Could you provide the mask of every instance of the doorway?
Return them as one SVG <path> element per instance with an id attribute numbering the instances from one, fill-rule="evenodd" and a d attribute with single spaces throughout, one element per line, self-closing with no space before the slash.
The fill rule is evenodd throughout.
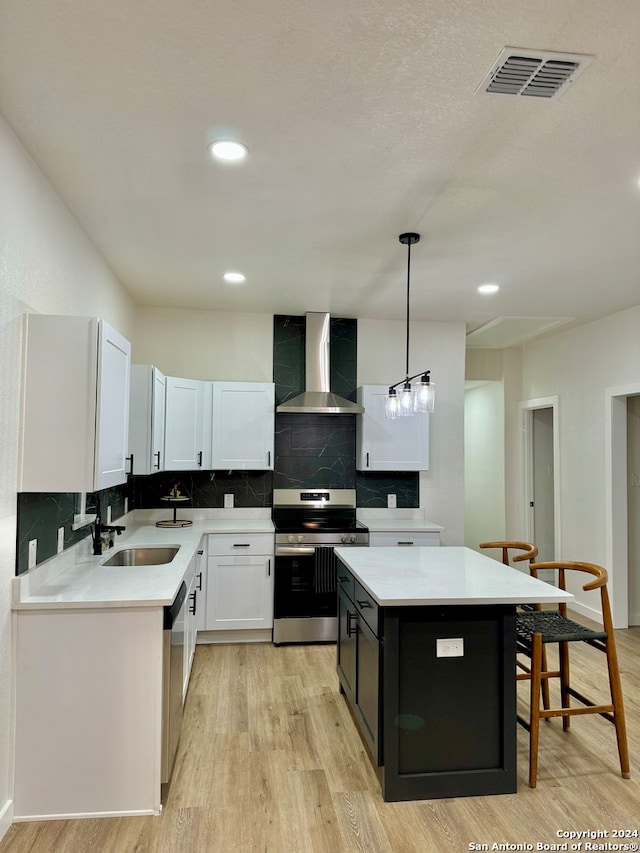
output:
<path id="1" fill-rule="evenodd" d="M 527 401 L 522 404 L 524 421 L 525 484 L 525 528 L 527 541 L 535 542 L 539 550 L 538 560 L 545 561 L 559 559 L 560 528 L 558 486 L 558 397 L 552 397 Z"/>
<path id="2" fill-rule="evenodd" d="M 638 490 L 640 483 L 640 440 L 636 413 L 640 414 L 640 383 L 608 388 L 605 392 L 606 406 L 605 426 L 606 546 L 606 566 L 609 573 L 609 585 L 611 596 L 614 628 L 626 628 L 631 624 L 640 624 L 640 506 L 640 494 Z"/>

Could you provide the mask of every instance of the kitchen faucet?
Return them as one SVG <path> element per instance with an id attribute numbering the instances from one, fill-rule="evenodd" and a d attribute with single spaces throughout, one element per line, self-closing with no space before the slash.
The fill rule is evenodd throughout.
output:
<path id="1" fill-rule="evenodd" d="M 92 529 L 93 551 L 93 555 L 102 555 L 102 540 L 101 535 L 103 532 L 112 531 L 119 535 L 127 528 L 122 525 L 108 525 L 102 524 L 100 516 L 96 514 L 96 518 Z"/>

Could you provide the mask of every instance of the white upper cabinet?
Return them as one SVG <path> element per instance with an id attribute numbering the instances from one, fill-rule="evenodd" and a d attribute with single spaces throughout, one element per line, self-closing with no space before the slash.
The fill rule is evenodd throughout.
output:
<path id="1" fill-rule="evenodd" d="M 365 408 L 365 413 L 356 417 L 356 451 L 357 469 L 363 471 L 412 471 L 429 470 L 429 415 L 425 413 L 389 420 L 384 417 L 385 399 L 388 392 L 388 386 L 367 385 L 357 388 L 357 402 Z"/>
<path id="2" fill-rule="evenodd" d="M 210 467 L 210 436 L 207 442 L 206 435 L 210 427 L 210 395 L 205 392 L 209 383 L 199 380 L 166 377 L 165 455 L 164 470 L 197 470 Z"/>
<path id="3" fill-rule="evenodd" d="M 129 454 L 132 458 L 133 474 L 149 474 L 164 470 L 165 413 L 166 401 L 166 377 L 157 368 L 150 365 L 133 364 L 131 368 L 131 381 L 129 425 Z"/>
<path id="4" fill-rule="evenodd" d="M 212 456 L 212 469 L 256 470 L 273 470 L 275 390 L 273 383 L 232 382 L 217 382 L 212 382 L 213 406 Z"/>
<path id="5" fill-rule="evenodd" d="M 128 439 L 130 358 L 130 343 L 103 320 L 89 317 L 27 314 L 24 325 L 22 415 L 19 457 L 18 492 L 80 492 L 95 491 L 126 482 L 126 458 Z"/>

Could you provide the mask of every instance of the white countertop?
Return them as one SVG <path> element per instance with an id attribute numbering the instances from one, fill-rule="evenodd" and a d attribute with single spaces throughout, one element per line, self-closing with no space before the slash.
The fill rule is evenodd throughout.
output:
<path id="1" fill-rule="evenodd" d="M 138 511 L 115 521 L 126 525 L 126 530 L 114 540 L 115 546 L 97 557 L 92 554 L 90 537 L 59 555 L 54 557 L 27 573 L 13 579 L 13 610 L 68 608 L 160 607 L 172 603 L 202 536 L 206 534 L 241 533 L 263 533 L 273 535 L 274 529 L 270 517 L 244 517 L 238 514 L 215 518 L 194 518 L 193 525 L 182 528 L 158 528 L 153 521 L 155 514 Z M 175 557 L 169 564 L 152 566 L 105 566 L 101 564 L 124 547 L 164 546 L 165 545 L 181 546 Z M 165 510 L 157 518 L 168 517 Z"/>
<path id="2" fill-rule="evenodd" d="M 337 548 L 336 554 L 380 606 L 394 606 L 551 603 L 574 600 L 573 595 L 468 548 L 444 546 L 440 547 L 386 548 Z"/>

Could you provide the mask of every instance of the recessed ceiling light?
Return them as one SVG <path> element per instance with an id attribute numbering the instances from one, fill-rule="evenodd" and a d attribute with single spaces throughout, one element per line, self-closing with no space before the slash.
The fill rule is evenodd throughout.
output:
<path id="1" fill-rule="evenodd" d="M 497 293 L 500 289 L 500 285 L 493 283 L 487 283 L 482 285 L 478 286 L 477 291 L 482 294 L 493 294 Z"/>
<path id="2" fill-rule="evenodd" d="M 244 159 L 248 154 L 248 148 L 243 144 L 239 142 L 228 140 L 217 140 L 209 144 L 209 149 L 213 157 L 220 160 L 227 161 L 238 161 Z"/>
<path id="3" fill-rule="evenodd" d="M 223 276 L 225 282 L 232 284 L 240 284 L 245 282 L 246 278 L 244 274 L 237 272 L 226 272 Z"/>

